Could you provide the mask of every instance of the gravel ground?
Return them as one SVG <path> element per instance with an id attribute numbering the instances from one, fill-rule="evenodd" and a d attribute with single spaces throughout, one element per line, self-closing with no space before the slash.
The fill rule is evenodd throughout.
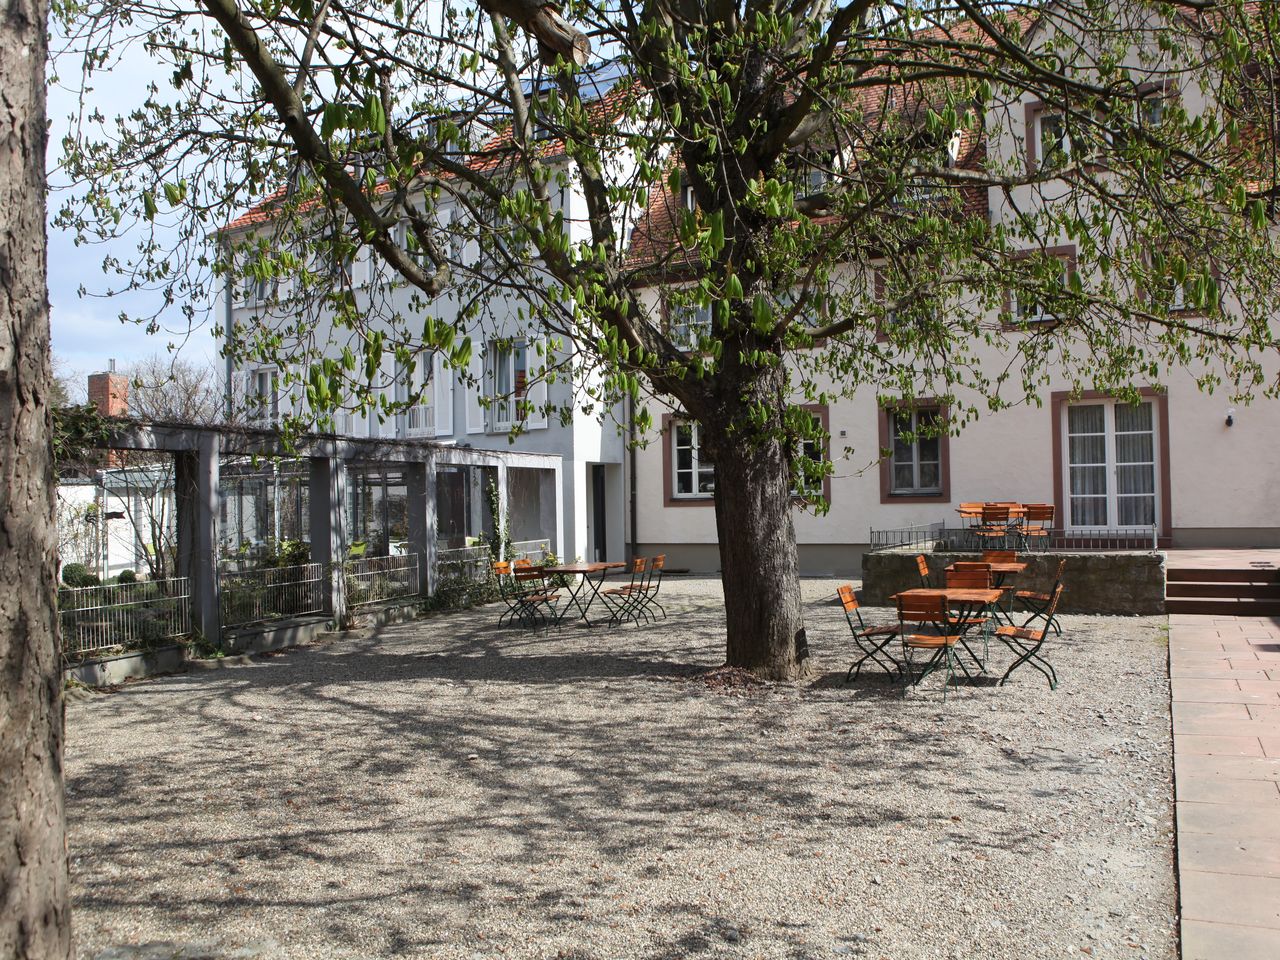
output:
<path id="1" fill-rule="evenodd" d="M 1063 681 L 1055 693 L 1029 669 L 1005 686 L 960 686 L 943 703 L 937 674 L 910 695 L 876 677 L 844 685 L 848 635 L 831 580 L 804 581 L 810 641 L 820 672 L 804 684 L 719 689 L 693 674 L 723 661 L 719 582 L 670 579 L 663 587 L 671 617 L 659 625 L 529 635 L 493 628 L 496 608 L 449 615 L 321 643 L 244 666 L 145 681 L 69 704 L 66 764 L 76 932 L 81 958 L 129 956 L 112 945 L 164 942 L 214 944 L 238 956 L 491 958 L 912 958 L 1175 957 L 1168 693 L 1164 619 L 1069 616 L 1051 655 Z"/>

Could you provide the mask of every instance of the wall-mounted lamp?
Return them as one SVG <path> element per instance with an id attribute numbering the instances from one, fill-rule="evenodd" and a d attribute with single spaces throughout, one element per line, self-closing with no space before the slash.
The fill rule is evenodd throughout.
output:
<path id="1" fill-rule="evenodd" d="M 1234 422 L 1235 407 L 1229 407 L 1226 412 L 1225 425 L 1229 427 L 1233 426 Z"/>

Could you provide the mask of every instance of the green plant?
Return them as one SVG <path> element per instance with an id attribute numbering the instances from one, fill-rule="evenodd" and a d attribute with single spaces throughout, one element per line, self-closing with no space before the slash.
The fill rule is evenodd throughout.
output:
<path id="1" fill-rule="evenodd" d="M 127 569 L 120 572 L 116 579 L 117 583 L 122 584 L 132 584 L 138 582 L 137 572 L 131 569 Z"/>
<path id="2" fill-rule="evenodd" d="M 75 588 L 79 587 L 98 586 L 101 582 L 97 575 L 89 571 L 85 564 L 71 563 L 63 567 L 61 576 L 63 581 L 67 586 Z"/>

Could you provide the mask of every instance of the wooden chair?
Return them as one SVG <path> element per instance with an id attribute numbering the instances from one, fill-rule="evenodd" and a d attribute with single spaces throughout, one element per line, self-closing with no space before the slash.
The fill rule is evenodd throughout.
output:
<path id="1" fill-rule="evenodd" d="M 556 612 L 555 605 L 560 598 L 547 584 L 544 568 L 537 566 L 524 567 L 515 564 L 512 568 L 512 576 L 519 594 L 520 618 L 529 627 L 536 627 L 540 621 L 547 625 L 556 620 Z"/>
<path id="2" fill-rule="evenodd" d="M 1057 635 L 1061 635 L 1061 629 L 1056 617 L 1049 612 L 1055 592 L 1064 585 L 1064 573 L 1067 561 L 1065 557 L 1060 560 L 1054 583 L 1046 594 L 1029 590 L 1015 591 L 1014 601 L 1022 605 L 1023 611 L 1032 614 L 1021 626 L 1027 627 L 1036 620 L 1044 617 L 1046 630 L 1051 627 Z"/>
<path id="3" fill-rule="evenodd" d="M 1044 614 L 1047 618 L 1045 627 L 1034 630 L 1023 627 L 1001 625 L 995 632 L 995 637 L 1005 644 L 1016 655 L 1016 659 L 1006 671 L 998 684 L 1003 685 L 1014 671 L 1027 662 L 1047 678 L 1051 690 L 1056 689 L 1057 683 L 1056 671 L 1040 652 L 1048 632 L 1048 623 L 1052 623 L 1064 586 L 1059 582 L 1054 590 Z"/>
<path id="4" fill-rule="evenodd" d="M 1042 550 L 1048 548 L 1056 513 L 1054 504 L 1025 504 L 1026 515 L 1020 530 L 1020 535 L 1025 548 L 1031 550 Z"/>
<path id="5" fill-rule="evenodd" d="M 1003 549 L 1008 542 L 1010 534 L 1010 508 L 1008 504 L 994 503 L 983 504 L 981 519 L 978 525 L 972 528 L 971 534 L 976 538 L 976 542 L 984 547 Z"/>
<path id="6" fill-rule="evenodd" d="M 637 619 L 634 615 L 634 608 L 643 585 L 648 564 L 648 559 L 644 557 L 634 557 L 629 568 L 630 580 L 627 584 L 600 591 L 600 597 L 610 611 L 611 622 L 621 622 L 628 619 Z"/>
<path id="7" fill-rule="evenodd" d="M 916 557 L 917 568 L 920 580 L 920 586 L 926 588 L 932 588 L 932 583 L 927 558 L 922 554 Z"/>
<path id="8" fill-rule="evenodd" d="M 902 674 L 906 683 L 914 686 L 936 669 L 945 668 L 946 674 L 943 696 L 945 702 L 948 687 L 954 679 L 956 662 L 955 647 L 961 637 L 948 627 L 949 616 L 946 597 L 941 595 L 916 595 L 905 593 L 897 596 L 899 631 L 903 652 Z M 923 650 L 929 658 L 919 676 L 915 676 L 913 654 Z"/>
<path id="9" fill-rule="evenodd" d="M 900 672 L 901 668 L 888 649 L 900 632 L 899 624 L 893 624 L 868 627 L 862 617 L 858 600 L 851 584 L 845 584 L 838 587 L 838 592 L 853 639 L 862 656 L 851 665 L 846 675 L 846 682 L 857 678 L 863 665 L 869 660 L 886 671 L 891 676 Z"/>
<path id="10" fill-rule="evenodd" d="M 656 598 L 659 591 L 665 565 L 665 554 L 654 557 L 649 561 L 644 581 L 634 594 L 636 616 L 644 616 L 646 620 L 650 620 L 650 608 L 656 608 L 661 614 L 662 619 L 666 618 L 666 611 Z"/>
<path id="11" fill-rule="evenodd" d="M 982 502 L 960 502 L 958 509 L 958 514 L 962 522 L 972 523 L 980 520 L 983 506 Z"/>

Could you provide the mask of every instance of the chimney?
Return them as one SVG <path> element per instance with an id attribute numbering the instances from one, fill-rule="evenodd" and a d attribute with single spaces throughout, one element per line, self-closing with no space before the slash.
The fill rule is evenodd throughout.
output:
<path id="1" fill-rule="evenodd" d="M 115 372 L 115 360 L 111 359 L 108 371 L 89 375 L 87 383 L 88 400 L 95 406 L 101 415 L 109 417 L 120 417 L 128 415 L 128 377 Z"/>

